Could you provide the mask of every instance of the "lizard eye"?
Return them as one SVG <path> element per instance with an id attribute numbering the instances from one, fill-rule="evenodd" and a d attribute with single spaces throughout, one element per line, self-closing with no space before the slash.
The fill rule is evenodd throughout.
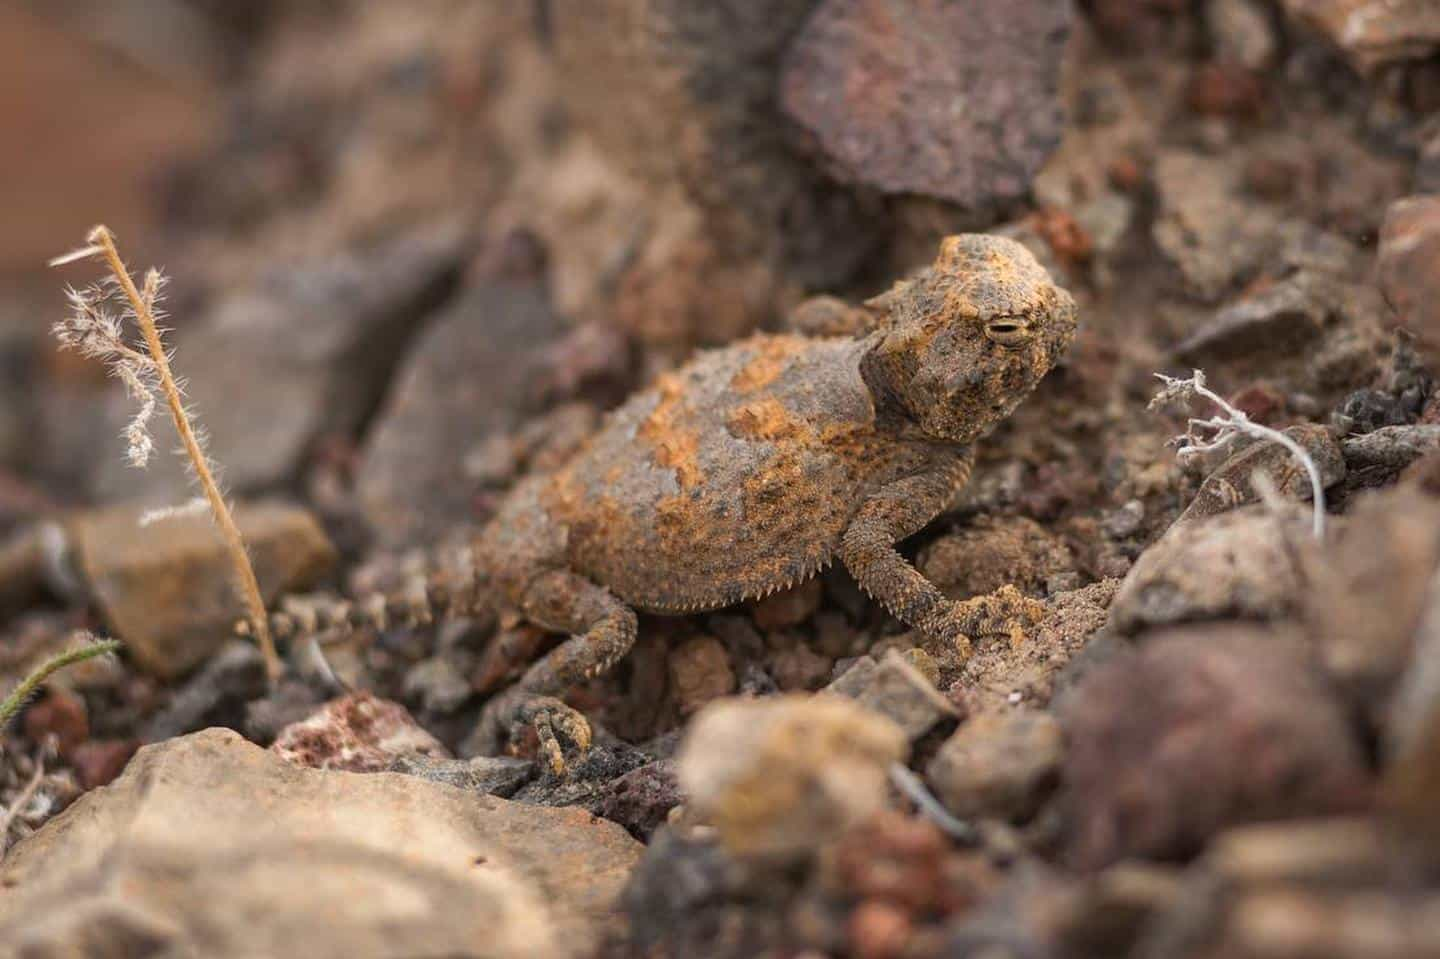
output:
<path id="1" fill-rule="evenodd" d="M 1029 322 L 1023 317 L 1011 316 L 993 318 L 985 325 L 985 335 L 994 342 L 1007 347 L 1020 347 L 1031 339 L 1032 331 Z"/>

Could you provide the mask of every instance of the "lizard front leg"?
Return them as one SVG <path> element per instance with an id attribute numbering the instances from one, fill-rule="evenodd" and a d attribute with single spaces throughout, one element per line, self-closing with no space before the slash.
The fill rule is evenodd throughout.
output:
<path id="1" fill-rule="evenodd" d="M 968 450 L 957 459 L 925 473 L 901 479 L 875 493 L 861 507 L 847 529 L 841 544 L 841 559 L 863 589 L 886 606 L 898 619 L 930 636 L 950 644 L 963 656 L 968 656 L 972 636 L 1017 633 L 1021 620 L 1034 620 L 1038 604 L 1022 596 L 1012 585 L 991 594 L 961 602 L 951 601 L 894 549 L 896 543 L 923 528 L 948 505 L 957 491 L 968 481 L 974 454 Z"/>
<path id="2" fill-rule="evenodd" d="M 568 688 L 606 672 L 633 647 L 637 632 L 637 615 L 607 590 L 575 573 L 555 569 L 537 576 L 526 588 L 521 609 L 528 620 L 545 628 L 575 634 L 540 659 L 510 688 L 487 703 L 478 726 L 467 745 L 466 752 L 493 753 L 507 734 L 512 736 L 519 727 L 530 725 L 539 734 L 541 749 L 555 773 L 563 773 L 565 767 L 560 738 L 564 738 L 582 752 L 590 747 L 590 726 L 583 716 L 557 698 Z"/>

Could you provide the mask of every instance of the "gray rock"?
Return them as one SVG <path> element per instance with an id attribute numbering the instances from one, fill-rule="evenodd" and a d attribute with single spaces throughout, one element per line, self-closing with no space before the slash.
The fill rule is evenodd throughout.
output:
<path id="1" fill-rule="evenodd" d="M 229 642 L 191 678 L 184 685 L 165 708 L 145 723 L 141 738 L 148 742 L 161 741 L 212 726 L 222 726 L 243 730 L 247 703 L 264 696 L 270 687 L 262 655 L 253 643 L 236 639 Z"/>
<path id="2" fill-rule="evenodd" d="M 936 690 L 934 686 L 919 670 L 892 648 L 878 662 L 870 656 L 861 657 L 837 679 L 827 687 L 826 691 L 853 699 L 869 709 L 895 722 L 913 743 L 941 722 L 959 715 L 954 705 Z"/>
<path id="3" fill-rule="evenodd" d="M 536 767 L 532 761 L 509 757 L 477 757 L 466 760 L 428 757 L 420 754 L 408 754 L 395 757 L 386 771 L 406 774 L 472 792 L 509 798 L 535 775 Z"/>
<path id="4" fill-rule="evenodd" d="M 620 828 L 581 811 L 523 806 L 394 773 L 356 774 L 296 767 L 224 730 L 210 730 L 142 749 L 112 786 L 88 793 L 40 831 L 13 848 L 0 869 L 0 953 L 26 943 L 27 955 L 92 954 L 103 945 L 138 942 L 161 954 L 235 957 L 260 955 L 369 956 L 455 955 L 492 957 L 569 955 L 574 944 L 594 943 L 614 917 L 616 898 L 643 848 Z"/>
<path id="5" fill-rule="evenodd" d="M 1322 279 L 1301 277 L 1287 280 L 1223 307 L 1211 321 L 1192 333 L 1173 349 L 1175 362 L 1198 367 L 1215 366 L 1246 358 L 1258 352 L 1285 354 L 1300 350 L 1320 339 L 1333 308 L 1334 295 Z"/>
<path id="6" fill-rule="evenodd" d="M 561 337 L 563 325 L 538 288 L 497 282 L 472 287 L 436 317 L 405 360 L 366 443 L 357 476 L 357 491 L 364 514 L 388 545 L 430 541 L 474 516 L 475 499 L 485 480 L 465 465 L 487 442 L 514 429 L 527 412 L 534 412 L 543 396 L 546 349 Z"/>
<path id="7" fill-rule="evenodd" d="M 680 790 L 673 760 L 662 759 L 638 768 L 617 778 L 610 783 L 596 809 L 597 814 L 622 825 L 638 838 L 648 842 L 667 819 L 671 810 L 680 805 L 684 797 Z"/>
<path id="8" fill-rule="evenodd" d="M 1313 501 L 1313 485 L 1308 471 L 1292 452 L 1278 442 L 1258 440 L 1235 452 L 1207 476 L 1194 498 L 1175 523 L 1191 523 L 1204 518 L 1218 515 L 1260 500 L 1260 494 L 1254 482 L 1257 473 L 1267 478 L 1276 492 L 1290 500 Z M 1317 424 L 1301 424 L 1284 429 L 1284 434 L 1306 451 L 1319 474 L 1322 491 L 1346 479 L 1346 460 L 1332 430 Z"/>
<path id="9" fill-rule="evenodd" d="M 1440 449 L 1440 425 L 1432 424 L 1386 426 L 1360 435 L 1347 437 L 1340 443 L 1346 464 L 1350 470 L 1382 470 L 1391 475 L 1398 473 L 1421 457 Z"/>
<path id="10" fill-rule="evenodd" d="M 428 658 L 416 664 L 406 673 L 403 684 L 404 695 L 407 701 L 416 702 L 427 712 L 447 715 L 455 712 L 469 700 L 474 692 L 469 682 L 449 660 L 442 656 Z"/>
<path id="11" fill-rule="evenodd" d="M 1308 514 L 1297 510 L 1281 520 L 1263 506 L 1251 506 L 1174 527 L 1142 554 L 1121 584 L 1110 610 L 1110 623 L 1121 632 L 1133 634 L 1144 629 L 1187 622 L 1233 618 L 1265 620 L 1284 617 L 1299 608 L 1302 577 L 1288 543 L 1309 537 Z"/>
<path id="12" fill-rule="evenodd" d="M 187 324 L 174 340 L 176 374 L 188 381 L 187 395 L 209 437 L 209 454 L 223 467 L 226 486 L 234 493 L 254 492 L 295 478 L 316 440 L 326 434 L 352 434 L 373 410 L 409 339 L 420 329 L 422 319 L 447 295 L 459 267 L 463 238 L 456 229 L 426 227 L 368 250 L 335 255 L 317 262 L 279 265 L 261 284 L 220 300 L 200 322 Z M 178 457 L 160 456 L 144 472 L 126 466 L 117 445 L 114 455 L 95 457 L 94 492 L 102 500 L 137 498 L 167 503 L 184 499 L 190 486 Z M 131 413 L 130 402 L 116 390 L 111 395 L 114 418 L 108 435 L 116 435 Z M 167 451 L 179 444 L 164 414 L 155 418 L 156 448 Z"/>
<path id="13" fill-rule="evenodd" d="M 1026 709 L 986 712 L 967 720 L 943 745 L 927 768 L 927 777 L 949 810 L 962 818 L 980 817 L 1022 820 L 1035 812 L 1047 788 L 1054 786 L 1063 754 L 1063 735 L 1059 724 L 1049 713 Z"/>

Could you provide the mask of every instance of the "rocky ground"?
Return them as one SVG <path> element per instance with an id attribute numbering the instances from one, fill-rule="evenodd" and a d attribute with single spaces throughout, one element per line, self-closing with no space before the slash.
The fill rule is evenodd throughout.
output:
<path id="1" fill-rule="evenodd" d="M 532 3 L 276 3 L 236 19 L 225 4 L 176 4 L 226 43 L 217 136 L 151 170 L 154 255 L 173 275 L 174 346 L 270 600 L 316 588 L 358 595 L 393 589 L 453 558 L 518 478 L 559 464 L 622 397 L 700 348 L 827 317 L 807 295 L 866 298 L 930 259 L 941 235 L 984 229 L 1023 241 L 1079 302 L 1082 329 L 1066 361 L 983 447 L 972 485 L 903 551 L 953 599 L 1016 585 L 1046 611 L 1022 636 L 982 641 L 969 659 L 898 624 L 839 568 L 771 598 L 707 615 L 641 618 L 639 644 L 614 670 L 566 695 L 595 725 L 595 748 L 558 778 L 524 741 L 498 758 L 465 754 L 481 706 L 557 638 L 496 615 L 327 636 L 289 648 L 287 676 L 272 686 L 256 649 L 231 635 L 241 611 L 219 541 L 200 516 L 140 527 L 142 511 L 189 496 L 179 463 L 129 469 L 118 438 L 129 403 L 101 369 L 60 353 L 19 291 L 0 317 L 0 689 L 86 629 L 124 640 L 124 653 L 59 674 L 0 740 L 0 955 L 1041 957 L 1374 957 L 1440 955 L 1440 307 L 1440 7 L 1435 0 L 914 0 L 536 0 Z M 1233 407 L 1305 448 L 1325 486 L 1323 535 L 1314 536 L 1309 477 L 1278 442 L 1250 438 L 1177 458 L 1184 406 L 1149 407 L 1160 380 L 1198 368 Z"/>

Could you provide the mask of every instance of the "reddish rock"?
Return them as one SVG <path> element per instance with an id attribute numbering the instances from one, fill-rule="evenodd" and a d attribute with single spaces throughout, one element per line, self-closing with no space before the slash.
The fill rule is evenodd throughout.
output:
<path id="1" fill-rule="evenodd" d="M 24 730 L 28 739 L 37 744 L 42 743 L 50 736 L 55 737 L 61 756 L 69 756 L 71 751 L 89 738 L 88 715 L 84 701 L 72 693 L 59 689 L 51 689 L 45 697 L 27 708 L 24 717 Z"/>
<path id="2" fill-rule="evenodd" d="M 1188 102 L 1193 110 L 1204 115 L 1249 118 L 1259 114 L 1263 105 L 1265 90 L 1259 74 L 1236 64 L 1211 62 L 1199 66 L 1192 77 L 1188 92 Z"/>
<path id="3" fill-rule="evenodd" d="M 931 820 L 887 810 L 871 818 L 842 836 L 822 868 L 821 879 L 824 888 L 864 903 L 885 902 L 900 910 L 902 915 L 943 915 L 965 910 L 987 896 L 1001 876 L 984 855 L 955 849 L 947 836 Z"/>
<path id="4" fill-rule="evenodd" d="M 907 912 L 894 905 L 881 901 L 867 901 L 856 908 L 850 917 L 848 929 L 853 955 L 860 959 L 896 959 L 904 954 L 912 933 L 912 922 Z"/>
<path id="5" fill-rule="evenodd" d="M 965 4 L 928 0 L 902 4 L 884 0 L 822 0 L 788 50 L 779 90 L 784 111 L 809 133 L 837 179 L 895 194 L 919 194 L 982 210 L 1014 201 L 1026 195 L 1033 177 L 1058 141 L 1061 113 L 1057 95 L 1060 63 L 1069 27 L 1069 5 L 1055 0 L 976 0 Z"/>
<path id="6" fill-rule="evenodd" d="M 605 794 L 597 808 L 598 815 L 624 826 L 631 834 L 647 842 L 659 827 L 667 820 L 670 810 L 683 801 L 672 760 L 660 760 L 641 767 L 619 777 L 607 785 Z"/>
<path id="7" fill-rule="evenodd" d="M 1094 240 L 1077 221 L 1066 211 L 1053 208 L 1039 210 L 1033 217 L 1033 223 L 1056 257 L 1066 265 L 1071 266 L 1089 261 L 1094 251 Z"/>
<path id="8" fill-rule="evenodd" d="M 314 768 L 363 772 L 375 772 L 387 770 L 397 757 L 417 754 L 433 758 L 449 758 L 449 753 L 442 744 L 420 726 L 403 706 L 364 691 L 332 701 L 308 718 L 282 729 L 271 748 L 274 753 L 295 764 Z"/>
<path id="9" fill-rule="evenodd" d="M 1071 858 L 1077 865 L 1093 869 L 1129 856 L 1172 856 L 1194 852 L 1215 831 L 1242 822 L 1353 810 L 1365 803 L 1369 786 L 1363 756 L 1341 708 L 1300 645 L 1258 626 L 1200 626 L 1156 635 L 1137 651 L 1123 653 L 1085 676 L 1062 712 L 1068 747 L 1062 774 L 1074 830 L 1068 841 Z"/>
<path id="10" fill-rule="evenodd" d="M 1440 346 L 1440 194 L 1411 196 L 1397 201 L 1388 208 L 1381 231 L 1376 271 L 1379 285 L 1397 320 L 1418 335 L 1432 357 Z"/>
<path id="11" fill-rule="evenodd" d="M 130 739 L 119 740 L 108 739 L 89 741 L 78 745 L 70 752 L 69 759 L 76 771 L 77 777 L 82 787 L 88 790 L 107 785 L 119 776 L 140 746 L 139 740 Z"/>

